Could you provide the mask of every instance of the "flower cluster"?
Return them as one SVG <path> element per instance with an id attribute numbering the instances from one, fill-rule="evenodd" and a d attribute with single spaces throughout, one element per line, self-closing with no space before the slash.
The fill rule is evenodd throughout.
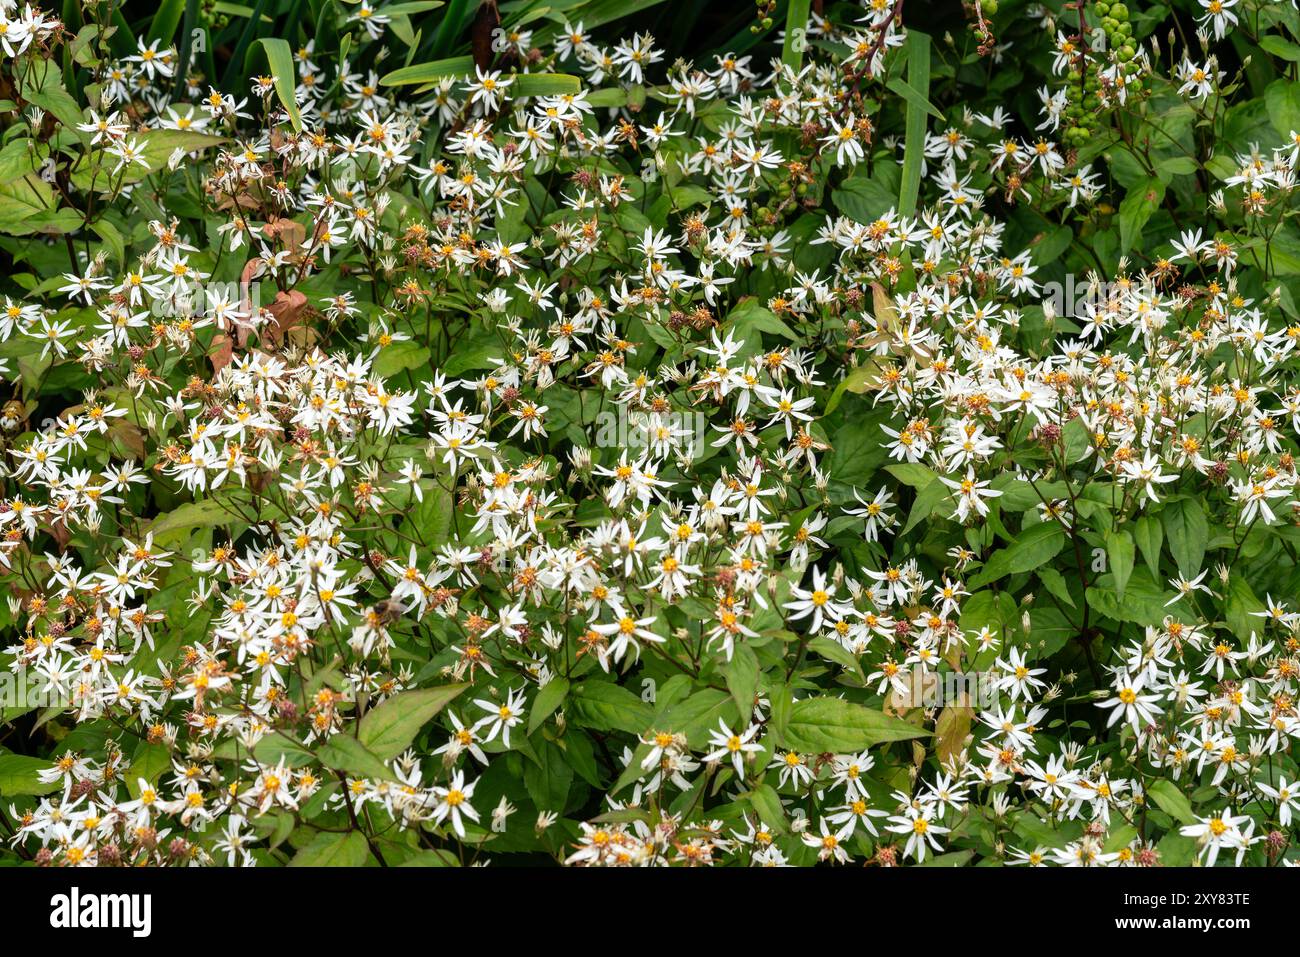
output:
<path id="1" fill-rule="evenodd" d="M 1300 680 L 1300 472 L 1300 315 L 1289 283 L 1300 270 L 1294 216 L 1300 109 L 1284 69 L 1262 99 L 1234 106 L 1231 43 L 1241 6 L 1267 8 L 1252 30 L 1300 31 L 1291 5 L 1200 0 L 1203 34 L 1172 52 L 1154 34 L 1165 10 L 1082 3 L 1075 22 L 1047 8 L 971 11 L 979 48 L 926 37 L 897 4 L 869 3 L 840 22 L 816 13 L 764 45 L 691 63 L 649 33 L 534 18 L 505 19 L 463 70 L 445 59 L 383 72 L 388 47 L 419 44 L 405 7 L 348 6 L 333 50 L 263 38 L 271 72 L 225 92 L 180 48 L 155 38 L 124 51 L 94 16 L 68 45 L 85 82 L 66 88 L 54 18 L 4 1 L 4 76 L 24 110 L 0 155 L 0 246 L 13 264 L 0 318 L 2 441 L 0 666 L 40 703 L 3 699 L 0 774 L 6 853 L 47 865 L 470 864 L 527 852 L 575 865 L 999 862 L 1021 864 L 1291 863 Z M 1042 85 L 954 93 L 1015 49 L 1041 54 Z"/>

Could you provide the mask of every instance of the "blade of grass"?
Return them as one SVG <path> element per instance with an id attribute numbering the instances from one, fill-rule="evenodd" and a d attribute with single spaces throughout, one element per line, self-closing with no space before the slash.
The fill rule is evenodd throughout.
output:
<path id="1" fill-rule="evenodd" d="M 265 50 L 273 78 L 277 95 L 287 112 L 296 131 L 302 131 L 302 118 L 295 98 L 296 76 L 292 51 L 287 41 L 282 38 L 266 37 L 259 40 Z"/>
<path id="2" fill-rule="evenodd" d="M 268 0 L 258 0 L 253 12 L 239 38 L 227 66 L 223 79 L 223 88 L 228 89 L 233 88 L 244 67 L 245 57 L 254 40 L 260 31 L 263 16 L 269 4 Z"/>
<path id="3" fill-rule="evenodd" d="M 163 0 L 152 18 L 147 36 L 147 41 L 160 40 L 164 46 L 171 43 L 181 20 L 182 14 L 186 7 L 186 0 Z"/>
<path id="4" fill-rule="evenodd" d="M 449 76 L 463 77 L 473 74 L 474 66 L 473 56 L 462 56 L 416 64 L 395 70 L 383 76 L 380 81 L 381 85 L 388 86 L 424 84 Z"/>
<path id="5" fill-rule="evenodd" d="M 517 74 L 509 89 L 511 97 L 526 96 L 551 96 L 578 93 L 581 89 L 581 80 L 574 75 L 555 73 L 536 73 L 534 74 Z"/>
<path id="6" fill-rule="evenodd" d="M 898 77 L 890 79 L 886 85 L 887 89 L 901 96 L 910 104 L 919 105 L 930 115 L 942 121 L 945 119 L 942 113 L 924 96 L 907 82 Z"/>
<path id="7" fill-rule="evenodd" d="M 797 72 L 801 66 L 803 53 L 807 44 L 806 30 L 812 0 L 791 0 L 787 13 L 784 42 L 782 56 L 782 62 Z"/>
<path id="8" fill-rule="evenodd" d="M 179 97 L 184 90 L 192 53 L 192 39 L 197 20 L 199 0 L 186 0 L 185 5 L 184 16 L 174 80 L 173 95 Z"/>
<path id="9" fill-rule="evenodd" d="M 904 160 L 900 186 L 899 217 L 911 217 L 915 212 L 919 191 L 927 125 L 928 97 L 930 78 L 930 36 L 915 30 L 910 30 L 907 35 L 908 73 L 908 86 L 915 96 L 905 96 L 906 103 Z"/>
<path id="10" fill-rule="evenodd" d="M 430 54 L 439 59 L 443 58 L 457 46 L 476 10 L 478 4 L 471 4 L 466 0 L 453 0 L 445 10 L 436 30 L 432 35 L 433 41 Z"/>
<path id="11" fill-rule="evenodd" d="M 576 23 L 580 19 L 587 30 L 602 26 L 662 4 L 665 0 L 592 0 L 590 2 L 566 11 L 566 15 L 571 18 L 570 22 Z M 562 29 L 562 24 L 551 22 L 538 28 L 535 34 L 535 43 L 551 43 Z"/>

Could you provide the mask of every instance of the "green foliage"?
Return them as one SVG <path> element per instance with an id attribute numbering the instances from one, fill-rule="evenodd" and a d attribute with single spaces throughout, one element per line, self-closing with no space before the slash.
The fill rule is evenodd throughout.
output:
<path id="1" fill-rule="evenodd" d="M 1284 2 L 865 4 L 760 1 L 744 8 L 660 0 L 158 3 L 90 1 L 12 23 L 0 77 L 0 483 L 0 789 L 1 863 L 447 867 L 489 860 L 600 864 L 1292 864 L 1300 658 L 1298 453 L 1300 13 Z"/>

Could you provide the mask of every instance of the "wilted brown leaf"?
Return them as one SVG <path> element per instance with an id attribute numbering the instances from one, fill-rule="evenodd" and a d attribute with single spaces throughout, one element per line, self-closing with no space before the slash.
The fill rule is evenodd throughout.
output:
<path id="1" fill-rule="evenodd" d="M 145 438 L 139 427 L 123 418 L 114 418 L 108 429 L 108 435 L 116 450 L 136 459 L 144 459 L 146 451 Z"/>
<path id="2" fill-rule="evenodd" d="M 208 353 L 213 366 L 214 373 L 218 373 L 233 360 L 234 342 L 231 337 L 223 333 L 219 333 L 214 338 Z"/>
<path id="3" fill-rule="evenodd" d="M 300 251 L 306 239 L 306 226 L 291 219 L 283 218 L 278 218 L 270 221 L 262 228 L 262 232 L 265 237 L 272 240 L 279 239 L 284 249 L 289 250 L 296 253 Z"/>
<path id="4" fill-rule="evenodd" d="M 877 322 L 877 327 L 883 331 L 893 331 L 897 329 L 899 322 L 898 312 L 892 297 L 880 283 L 871 283 L 873 303 L 873 314 Z"/>
<path id="5" fill-rule="evenodd" d="M 973 710 L 970 706 L 953 704 L 946 707 L 940 714 L 936 722 L 936 752 L 941 764 L 947 763 L 961 751 L 971 728 Z"/>
<path id="6" fill-rule="evenodd" d="M 298 290 L 279 291 L 269 309 L 275 321 L 264 327 L 268 340 L 278 345 L 282 342 L 286 333 L 303 320 L 304 313 L 308 307 L 307 296 Z"/>

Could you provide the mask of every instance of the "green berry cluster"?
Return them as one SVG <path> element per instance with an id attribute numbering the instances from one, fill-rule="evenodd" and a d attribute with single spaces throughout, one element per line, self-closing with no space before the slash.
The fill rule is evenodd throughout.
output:
<path id="1" fill-rule="evenodd" d="M 1107 45 L 1122 66 L 1122 71 L 1126 77 L 1136 78 L 1138 67 L 1135 61 L 1136 53 L 1136 43 L 1132 35 L 1132 26 L 1128 7 L 1122 2 L 1111 3 L 1106 0 L 1099 0 L 1094 6 L 1094 10 L 1101 20 L 1101 24 L 1107 38 Z"/>
<path id="2" fill-rule="evenodd" d="M 217 11 L 217 0 L 204 0 L 201 6 L 201 14 L 200 22 L 205 23 L 211 28 L 219 30 L 228 25 L 231 17 L 226 13 Z"/>
<path id="3" fill-rule="evenodd" d="M 1067 72 L 1067 81 L 1071 91 L 1070 103 L 1065 112 L 1066 126 L 1061 138 L 1065 145 L 1077 148 L 1087 143 L 1093 136 L 1098 126 L 1102 103 L 1099 93 L 1100 82 L 1094 67 L 1083 58 Z M 1118 64 L 1121 81 L 1130 94 L 1141 90 L 1136 42 L 1133 38 L 1129 9 L 1125 3 L 1098 0 L 1091 6 L 1107 38 L 1107 47 L 1113 60 Z"/>
<path id="4" fill-rule="evenodd" d="M 1079 66 L 1072 66 L 1066 75 L 1070 93 L 1070 100 L 1065 112 L 1065 124 L 1061 139 L 1067 147 L 1080 148 L 1092 138 L 1099 124 L 1100 99 L 1098 94 L 1099 82 L 1095 69 L 1085 69 L 1081 74 Z M 1085 65 L 1085 61 L 1080 60 L 1079 65 Z"/>

